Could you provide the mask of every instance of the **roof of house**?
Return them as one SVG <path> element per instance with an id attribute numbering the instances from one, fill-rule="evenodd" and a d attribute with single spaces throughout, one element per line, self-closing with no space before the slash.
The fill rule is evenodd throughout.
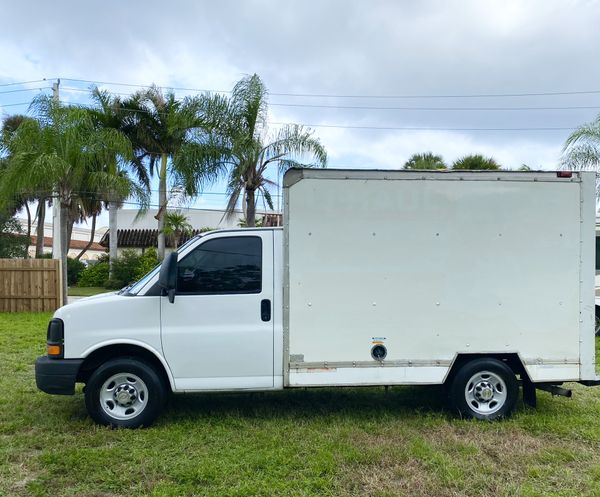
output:
<path id="1" fill-rule="evenodd" d="M 157 247 L 158 233 L 158 229 L 117 229 L 117 244 L 119 248 L 142 248 Z M 201 232 L 201 230 L 193 230 L 190 235 L 182 235 L 178 245 L 184 244 L 190 238 Z M 104 247 L 108 247 L 110 242 L 110 234 L 108 230 L 98 243 Z M 172 237 L 166 237 L 166 247 L 174 247 L 174 245 Z"/>
<path id="2" fill-rule="evenodd" d="M 89 242 L 84 240 L 77 240 L 71 239 L 69 245 L 70 249 L 82 250 L 87 246 Z M 96 242 L 93 242 L 88 250 L 105 252 L 105 247 L 100 244 Z M 52 237 L 44 237 L 43 246 L 46 247 L 52 247 L 52 243 L 53 241 Z M 33 235 L 29 238 L 31 238 L 31 245 L 35 246 L 37 242 L 37 236 Z"/>

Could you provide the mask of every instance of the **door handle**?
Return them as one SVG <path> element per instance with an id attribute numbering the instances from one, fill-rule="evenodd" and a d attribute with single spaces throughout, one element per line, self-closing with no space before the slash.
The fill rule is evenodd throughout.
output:
<path id="1" fill-rule="evenodd" d="M 263 299 L 261 302 L 261 319 L 263 322 L 267 322 L 271 320 L 271 301 L 268 299 Z"/>

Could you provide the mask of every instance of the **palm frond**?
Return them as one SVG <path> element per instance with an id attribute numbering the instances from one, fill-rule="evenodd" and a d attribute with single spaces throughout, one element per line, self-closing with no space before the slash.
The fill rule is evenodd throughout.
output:
<path id="1" fill-rule="evenodd" d="M 561 167 L 576 170 L 586 170 L 597 171 L 600 167 L 600 114 L 595 120 L 576 129 L 567 139 L 563 148 L 563 153 L 561 159 Z"/>

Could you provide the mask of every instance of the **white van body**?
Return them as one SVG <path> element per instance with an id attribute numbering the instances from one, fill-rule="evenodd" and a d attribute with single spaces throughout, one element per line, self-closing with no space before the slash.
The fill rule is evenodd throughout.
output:
<path id="1" fill-rule="evenodd" d="M 464 172 L 448 173 L 303 170 L 287 175 L 285 244 L 286 268 L 285 335 L 290 357 L 289 386 L 356 384 L 442 383 L 458 354 L 517 353 L 533 382 L 595 379 L 594 324 L 594 299 L 595 173 L 577 173 L 568 178 L 558 178 L 556 173 Z M 384 340 L 389 354 L 379 365 L 370 358 L 371 341 Z"/>
<path id="2" fill-rule="evenodd" d="M 173 303 L 158 291 L 158 268 L 127 291 L 87 298 L 59 309 L 54 316 L 64 322 L 64 359 L 84 359 L 101 349 L 124 344 L 149 351 L 161 364 L 173 392 L 260 390 L 321 386 L 443 384 L 461 356 L 509 358 L 520 363 L 532 383 L 596 382 L 594 345 L 595 173 L 517 172 L 482 171 L 450 172 L 303 169 L 288 171 L 284 178 L 284 227 L 213 231 L 193 239 L 178 251 L 179 263 L 205 243 L 219 238 L 255 237 L 262 248 L 262 282 L 259 293 L 215 295 L 175 294 Z M 269 320 L 261 316 L 265 302 L 269 302 Z"/>

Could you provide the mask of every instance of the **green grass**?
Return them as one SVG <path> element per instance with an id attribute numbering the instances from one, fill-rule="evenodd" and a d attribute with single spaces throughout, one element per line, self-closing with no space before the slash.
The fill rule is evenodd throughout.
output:
<path id="1" fill-rule="evenodd" d="M 82 297 L 94 295 L 107 292 L 111 291 L 101 287 L 82 287 L 70 286 L 68 292 L 68 296 L 82 296 Z"/>
<path id="2" fill-rule="evenodd" d="M 33 359 L 43 353 L 48 314 L 0 314 L 0 495 L 35 496 L 253 496 L 461 496 L 600 496 L 600 390 L 575 385 L 572 400 L 539 392 L 537 411 L 520 406 L 512 419 L 494 424 L 460 420 L 444 409 L 440 388 L 392 388 L 386 393 L 382 388 L 301 390 L 264 394 L 213 394 L 175 396 L 164 415 L 149 429 L 132 431 L 108 429 L 94 425 L 86 415 L 81 392 L 67 397 L 45 395 L 35 389 Z"/>

